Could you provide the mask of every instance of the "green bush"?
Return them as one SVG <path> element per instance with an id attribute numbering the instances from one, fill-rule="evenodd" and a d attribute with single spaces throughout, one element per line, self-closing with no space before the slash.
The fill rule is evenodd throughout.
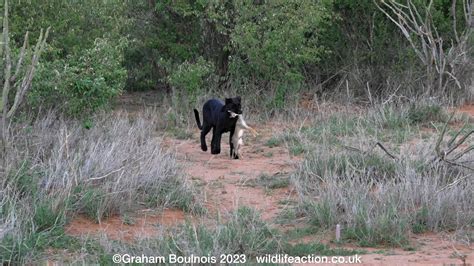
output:
<path id="1" fill-rule="evenodd" d="M 91 113 L 108 105 L 112 99 L 120 94 L 123 90 L 126 78 L 126 70 L 122 67 L 123 55 L 122 50 L 127 44 L 126 39 L 122 39 L 117 43 L 112 43 L 110 39 L 102 38 L 95 41 L 93 47 L 85 50 L 81 53 L 68 56 L 67 58 L 44 63 L 40 68 L 35 79 L 34 87 L 29 97 L 29 101 L 32 106 L 38 108 L 39 106 L 56 107 L 70 115 L 77 116 Z"/>
<path id="2" fill-rule="evenodd" d="M 50 230 L 31 232 L 26 232 L 22 235 L 16 235 L 8 234 L 0 240 L 0 261 L 5 265 L 20 265 L 29 264 L 33 261 L 37 262 L 41 258 L 42 260 L 42 253 L 48 248 L 72 251 L 79 250 L 82 248 L 81 244 L 76 238 L 66 235 L 63 228 L 57 227 Z M 87 250 L 88 253 L 97 250 L 97 246 L 95 249 Z"/>
<path id="3" fill-rule="evenodd" d="M 203 224 L 195 225 L 188 223 L 179 228 L 172 233 L 172 237 L 168 237 L 166 252 L 177 254 L 187 255 L 192 254 L 197 255 L 220 254 L 242 252 L 247 255 L 248 259 L 257 255 L 266 254 L 280 250 L 278 241 L 280 237 L 275 230 L 262 220 L 258 212 L 248 207 L 241 207 L 233 212 L 229 220 L 223 223 L 218 223 L 214 229 L 210 229 Z"/>
<path id="4" fill-rule="evenodd" d="M 393 246 L 405 246 L 409 244 L 407 234 L 410 228 L 407 220 L 397 209 L 397 207 L 387 205 L 378 213 L 376 217 L 370 217 L 373 215 L 373 211 L 363 206 L 359 206 L 356 216 L 354 224 L 349 225 L 346 231 L 345 238 L 356 240 L 360 246 L 373 246 L 383 244 L 387 244 Z"/>
<path id="5" fill-rule="evenodd" d="M 431 122 L 442 122 L 447 118 L 446 114 L 442 110 L 441 106 L 437 105 L 415 105 L 411 106 L 408 112 L 408 118 L 411 124 L 428 124 Z"/>
<path id="6" fill-rule="evenodd" d="M 190 101 L 194 102 L 196 98 L 202 90 L 205 84 L 206 78 L 209 78 L 213 71 L 213 65 L 205 60 L 200 56 L 195 63 L 191 63 L 186 61 L 176 67 L 176 69 L 167 77 L 169 84 L 180 91 L 184 91 L 190 97 Z"/>
<path id="7" fill-rule="evenodd" d="M 261 5 L 250 2 L 243 2 L 236 5 L 237 17 L 235 28 L 231 36 L 231 42 L 237 56 L 232 57 L 231 64 L 231 69 L 234 75 L 265 81 L 273 81 L 275 85 L 300 83 L 304 79 L 303 70 L 304 65 L 317 63 L 328 50 L 319 41 L 319 37 L 324 28 L 324 23 L 330 19 L 332 13 L 318 2 L 298 1 L 290 1 L 283 5 L 277 2 L 271 2 Z"/>
<path id="8" fill-rule="evenodd" d="M 422 233 L 429 230 L 428 224 L 427 222 L 429 218 L 429 208 L 425 206 L 424 206 L 417 211 L 411 226 L 412 226 L 412 232 L 415 233 Z"/>
<path id="9" fill-rule="evenodd" d="M 34 223 L 36 227 L 36 232 L 44 231 L 53 228 L 64 221 L 62 213 L 54 210 L 53 209 L 50 201 L 46 200 L 38 203 L 36 206 L 35 212 L 33 218 Z"/>
<path id="10" fill-rule="evenodd" d="M 396 163 L 392 160 L 374 153 L 370 154 L 350 153 L 343 153 L 341 152 L 337 154 L 323 155 L 316 153 L 307 154 L 307 158 L 309 159 L 308 166 L 310 166 L 313 173 L 322 178 L 325 179 L 333 175 L 335 175 L 342 179 L 352 179 L 362 174 L 365 180 L 369 180 L 373 179 L 377 180 L 386 179 L 393 179 L 396 175 Z"/>
<path id="11" fill-rule="evenodd" d="M 88 188 L 82 196 L 80 203 L 80 212 L 84 212 L 87 216 L 97 222 L 98 222 L 103 218 L 108 216 L 113 210 L 111 210 L 107 203 L 106 197 L 106 193 L 99 188 Z"/>
<path id="12" fill-rule="evenodd" d="M 28 171 L 32 164 L 28 161 L 23 161 L 21 166 L 16 174 L 11 177 L 12 184 L 21 197 L 33 195 L 36 195 L 38 188 L 38 180 L 39 176 L 32 171 Z"/>
<path id="13" fill-rule="evenodd" d="M 335 219 L 334 215 L 331 210 L 331 207 L 328 201 L 324 201 L 314 204 L 309 204 L 305 206 L 309 210 L 310 216 L 310 223 L 315 226 L 322 228 L 328 228 L 334 224 Z"/>

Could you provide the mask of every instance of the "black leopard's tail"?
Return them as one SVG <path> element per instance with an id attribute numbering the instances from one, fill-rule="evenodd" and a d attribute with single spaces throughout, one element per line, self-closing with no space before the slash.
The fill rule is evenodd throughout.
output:
<path id="1" fill-rule="evenodd" d="M 197 125 L 200 130 L 202 130 L 202 127 L 199 116 L 199 113 L 197 109 L 194 109 L 194 112 Z"/>

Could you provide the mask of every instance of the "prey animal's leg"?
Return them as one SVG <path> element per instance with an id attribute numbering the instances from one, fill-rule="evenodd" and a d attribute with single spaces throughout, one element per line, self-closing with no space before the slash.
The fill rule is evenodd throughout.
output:
<path id="1" fill-rule="evenodd" d="M 236 144 L 235 151 L 236 155 L 238 158 L 242 158 L 241 153 L 241 148 L 243 144 L 243 141 L 242 136 L 239 136 L 239 137 Z"/>
<path id="2" fill-rule="evenodd" d="M 236 147 L 233 142 L 234 134 L 236 134 L 239 132 L 235 132 L 235 128 L 230 131 L 229 139 L 230 149 L 230 154 L 231 158 L 235 159 L 239 159 L 239 158 Z M 237 145 L 236 142 L 235 144 Z"/>

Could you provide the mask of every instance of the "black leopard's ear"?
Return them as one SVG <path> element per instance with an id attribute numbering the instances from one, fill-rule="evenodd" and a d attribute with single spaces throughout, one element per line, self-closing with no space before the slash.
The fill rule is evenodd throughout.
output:
<path id="1" fill-rule="evenodd" d="M 225 98 L 225 102 L 226 106 L 227 104 L 231 104 L 233 102 L 231 98 Z"/>

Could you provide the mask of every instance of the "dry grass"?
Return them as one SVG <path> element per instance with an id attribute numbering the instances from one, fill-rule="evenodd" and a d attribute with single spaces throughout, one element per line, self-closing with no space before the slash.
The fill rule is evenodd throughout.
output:
<path id="1" fill-rule="evenodd" d="M 156 126 L 153 118 L 156 114 L 148 113 L 131 118 L 125 113 L 98 114 L 86 125 L 78 121 L 66 121 L 51 114 L 35 120 L 16 123 L 12 131 L 11 141 L 12 145 L 6 154 L 6 176 L 2 178 L 1 197 L 2 240 L 3 246 L 0 254 L 3 260 L 19 261 L 31 252 L 46 247 L 47 243 L 37 246 L 38 241 L 45 233 L 60 228 L 67 222 L 67 218 L 79 213 L 83 213 L 98 221 L 108 216 L 147 207 L 159 208 L 176 207 L 192 212 L 199 212 L 203 210 L 196 191 L 181 171 L 174 154 L 163 148 L 155 130 Z M 52 240 L 45 236 L 47 242 Z"/>
<path id="2" fill-rule="evenodd" d="M 292 175 L 291 182 L 295 187 L 299 197 L 298 209 L 314 227 L 322 229 L 335 228 L 336 224 L 341 224 L 344 229 L 343 237 L 347 240 L 354 240 L 359 244 L 365 246 L 386 245 L 407 247 L 410 234 L 428 231 L 472 231 L 474 212 L 474 186 L 471 170 L 435 159 L 436 153 L 437 133 L 430 134 L 423 139 L 419 138 L 426 127 L 438 128 L 438 133 L 443 125 L 442 121 L 447 117 L 442 109 L 433 105 L 415 105 L 410 108 L 389 106 L 371 108 L 363 114 L 339 113 L 319 116 L 305 124 L 277 134 L 274 138 L 284 143 L 291 149 L 295 147 L 304 147 L 305 158 L 296 173 Z M 474 155 L 471 151 L 462 157 L 462 161 L 473 167 Z M 463 148 L 473 145 L 472 138 L 468 138 Z M 378 142 L 382 143 L 388 154 L 379 147 L 374 145 Z M 455 135 L 453 129 L 450 134 Z"/>

